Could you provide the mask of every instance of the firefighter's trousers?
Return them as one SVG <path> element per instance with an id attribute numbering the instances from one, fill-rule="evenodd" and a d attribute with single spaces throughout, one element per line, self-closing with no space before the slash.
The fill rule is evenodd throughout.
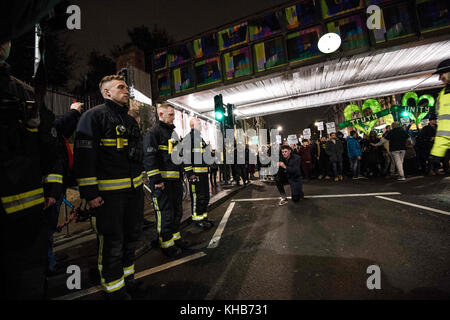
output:
<path id="1" fill-rule="evenodd" d="M 182 206 L 183 190 L 182 182 L 178 180 L 174 181 L 164 180 L 164 189 L 151 187 L 153 199 L 153 205 L 155 210 L 157 233 L 159 238 L 159 242 L 162 249 L 166 249 L 176 244 L 174 242 L 181 239 L 180 228 L 183 211 Z"/>
<path id="2" fill-rule="evenodd" d="M 103 193 L 99 195 L 104 199 L 104 204 L 94 210 L 93 225 L 98 237 L 98 266 L 100 273 L 102 286 L 105 292 L 112 293 L 122 289 L 125 284 L 125 280 L 134 278 L 134 269 L 135 251 L 142 232 L 143 214 L 143 191 L 142 186 L 135 190 L 125 191 L 117 193 Z"/>
<path id="3" fill-rule="evenodd" d="M 197 176 L 199 180 L 195 183 L 190 183 L 191 210 L 192 214 L 192 221 L 199 221 L 204 220 L 207 216 L 207 210 L 210 198 L 209 191 L 209 183 L 208 174 L 198 174 Z"/>

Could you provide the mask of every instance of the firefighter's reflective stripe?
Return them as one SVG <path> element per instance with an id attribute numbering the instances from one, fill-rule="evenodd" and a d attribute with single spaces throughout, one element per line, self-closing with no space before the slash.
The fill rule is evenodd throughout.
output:
<path id="1" fill-rule="evenodd" d="M 445 115 L 440 115 L 439 118 L 439 120 L 450 120 L 450 114 L 443 114 Z"/>
<path id="2" fill-rule="evenodd" d="M 180 238 L 181 240 L 181 236 L 180 232 L 176 232 L 178 233 L 174 233 L 173 236 L 172 240 L 175 241 L 179 240 Z"/>
<path id="3" fill-rule="evenodd" d="M 176 179 L 180 178 L 180 172 L 178 171 L 160 171 L 160 173 L 163 179 L 164 178 L 176 178 Z"/>
<path id="4" fill-rule="evenodd" d="M 58 183 L 62 184 L 63 182 L 63 176 L 58 174 L 48 174 L 44 179 L 44 183 Z"/>
<path id="5" fill-rule="evenodd" d="M 167 150 L 168 152 L 169 148 L 169 147 L 165 145 L 158 145 L 158 149 L 161 150 Z"/>
<path id="6" fill-rule="evenodd" d="M 123 275 L 120 279 L 107 283 L 103 283 L 104 290 L 109 293 L 111 293 L 120 290 L 125 284 L 124 277 Z"/>
<path id="7" fill-rule="evenodd" d="M 207 213 L 205 213 L 201 215 L 194 214 L 196 215 L 193 215 L 192 220 L 195 221 L 199 221 L 203 220 L 207 217 Z"/>
<path id="8" fill-rule="evenodd" d="M 161 212 L 159 208 L 158 202 L 156 197 L 153 197 L 153 202 L 155 209 L 157 217 L 157 232 L 159 236 L 161 232 Z"/>
<path id="9" fill-rule="evenodd" d="M 209 167 L 193 167 L 194 174 L 195 173 L 208 173 L 208 171 Z"/>
<path id="10" fill-rule="evenodd" d="M 24 126 L 26 130 L 30 131 L 28 132 L 36 133 L 38 132 L 38 128 L 30 128 L 26 126 Z M 19 123 L 23 124 L 22 120 L 18 120 Z"/>
<path id="11" fill-rule="evenodd" d="M 9 214 L 24 210 L 44 202 L 44 193 L 43 188 L 39 188 L 34 190 L 14 195 L 3 197 L 0 198 L 6 213 Z"/>
<path id="12" fill-rule="evenodd" d="M 77 179 L 77 182 L 80 187 L 85 186 L 92 185 L 96 185 L 98 184 L 97 177 L 90 177 L 86 178 L 81 178 Z"/>
<path id="13" fill-rule="evenodd" d="M 117 145 L 117 140 L 121 140 L 124 146 L 128 146 L 128 139 L 119 138 L 117 139 L 101 139 L 100 144 L 100 146 L 116 147 Z"/>
<path id="14" fill-rule="evenodd" d="M 137 177 L 133 179 L 133 184 L 135 188 L 136 188 L 143 184 L 143 176 L 142 174 Z"/>
<path id="15" fill-rule="evenodd" d="M 123 269 L 124 273 L 124 277 L 130 276 L 131 275 L 135 273 L 134 264 L 128 267 L 124 267 Z"/>
<path id="16" fill-rule="evenodd" d="M 147 172 L 147 176 L 149 177 L 160 174 L 160 173 L 159 169 L 154 169 L 156 170 L 152 170 Z"/>
<path id="17" fill-rule="evenodd" d="M 100 192 L 101 191 L 107 191 L 125 189 L 130 188 L 132 187 L 130 178 L 124 178 L 122 179 L 111 179 L 99 180 L 98 183 Z M 143 181 L 142 180 L 142 173 L 141 175 L 135 178 L 133 178 L 133 183 L 134 187 L 138 187 L 138 186 L 142 185 Z"/>
<path id="18" fill-rule="evenodd" d="M 193 147 L 192 152 L 199 152 L 203 153 L 206 151 L 202 148 L 194 148 Z"/>
<path id="19" fill-rule="evenodd" d="M 196 207 L 197 201 L 197 196 L 195 186 L 195 184 L 191 184 L 191 187 L 193 199 L 193 209 L 192 220 L 195 221 L 201 220 L 197 215 L 197 205 Z"/>
<path id="20" fill-rule="evenodd" d="M 163 241 L 162 238 L 163 237 L 159 237 L 160 244 L 161 248 L 168 248 L 175 245 L 173 238 L 167 241 Z"/>
<path id="21" fill-rule="evenodd" d="M 187 166 L 189 167 L 185 167 L 184 170 L 186 172 L 194 170 L 193 169 L 193 167 L 191 166 Z"/>
<path id="22" fill-rule="evenodd" d="M 439 130 L 438 132 L 437 130 L 436 136 L 441 136 L 450 137 L 450 131 L 444 130 Z"/>

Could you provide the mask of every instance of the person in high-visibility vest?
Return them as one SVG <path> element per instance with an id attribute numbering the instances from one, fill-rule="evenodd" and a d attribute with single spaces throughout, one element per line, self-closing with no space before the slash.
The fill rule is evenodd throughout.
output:
<path id="1" fill-rule="evenodd" d="M 436 106 L 436 111 L 438 122 L 436 136 L 430 155 L 430 162 L 433 164 L 435 168 L 439 168 L 441 158 L 445 157 L 446 153 L 450 148 L 450 59 L 447 59 L 438 64 L 435 74 L 439 74 L 439 80 L 443 82 L 445 86 L 438 95 Z"/>

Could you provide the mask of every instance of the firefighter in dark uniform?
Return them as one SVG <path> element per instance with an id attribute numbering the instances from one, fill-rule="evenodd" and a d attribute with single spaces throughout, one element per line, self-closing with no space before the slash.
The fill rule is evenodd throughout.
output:
<path id="1" fill-rule="evenodd" d="M 173 164 L 171 156 L 172 152 L 176 151 L 179 138 L 175 131 L 173 123 L 175 115 L 173 107 L 166 103 L 162 103 L 157 109 L 159 120 L 144 136 L 144 168 L 149 179 L 149 186 L 152 192 L 152 198 L 155 211 L 157 232 L 160 246 L 164 254 L 172 258 L 178 256 L 188 244 L 181 238 L 180 229 L 181 220 L 183 212 L 182 207 L 183 188 L 182 184 L 183 172 L 182 164 Z"/>
<path id="2" fill-rule="evenodd" d="M 87 200 L 93 216 L 92 220 L 94 228 L 98 236 L 98 265 L 102 285 L 108 299 L 129 299 L 136 287 L 134 279 L 134 270 L 135 251 L 141 234 L 143 217 L 142 138 L 138 125 L 134 119 L 127 114 L 128 110 L 129 92 L 123 77 L 118 75 L 111 75 L 103 78 L 99 85 L 101 93 L 105 99 L 105 103 L 97 106 L 84 113 L 79 121 L 76 132 L 74 156 L 74 167 L 81 197 Z"/>
<path id="3" fill-rule="evenodd" d="M 43 179 L 49 175 L 56 155 L 56 131 L 53 126 L 54 116 L 44 105 L 36 102 L 33 92 L 22 83 L 10 75 L 10 67 L 5 61 L 8 56 L 10 46 L 10 42 L 0 45 L 0 257 L 0 299 L 44 299 L 44 293 L 47 239 L 47 227 L 44 221 L 42 211 L 51 204 L 48 195 L 48 190 L 44 191 Z"/>
<path id="4" fill-rule="evenodd" d="M 207 219 L 208 212 L 207 211 L 210 198 L 209 189 L 209 181 L 208 177 L 209 169 L 209 165 L 205 163 L 203 156 L 204 152 L 210 152 L 210 148 L 206 146 L 205 142 L 201 136 L 201 123 L 200 119 L 194 118 L 190 122 L 191 132 L 183 139 L 190 139 L 190 163 L 185 164 L 185 173 L 189 180 L 191 201 L 192 219 L 197 227 L 207 230 L 213 226 L 212 222 Z"/>

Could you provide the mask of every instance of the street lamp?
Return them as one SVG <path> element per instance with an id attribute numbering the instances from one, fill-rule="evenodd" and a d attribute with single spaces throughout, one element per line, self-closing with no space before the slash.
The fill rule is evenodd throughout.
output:
<path id="1" fill-rule="evenodd" d="M 278 126 L 277 130 L 280 131 L 282 131 L 282 126 Z"/>

